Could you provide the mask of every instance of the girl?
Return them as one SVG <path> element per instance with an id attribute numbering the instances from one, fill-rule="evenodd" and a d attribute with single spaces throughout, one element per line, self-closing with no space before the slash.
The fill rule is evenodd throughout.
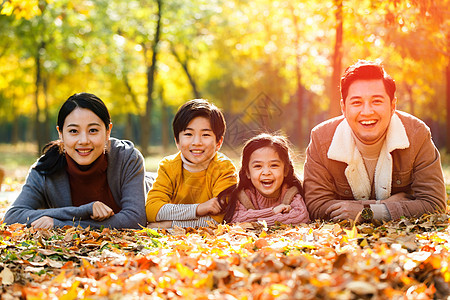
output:
<path id="1" fill-rule="evenodd" d="M 223 192 L 220 196 L 222 207 L 225 207 L 225 198 L 228 193 L 230 200 L 225 210 L 224 220 L 230 223 L 243 222 L 252 222 L 264 219 L 268 225 L 274 225 L 276 221 L 287 224 L 307 223 L 310 219 L 302 195 L 303 191 L 301 183 L 295 175 L 287 139 L 283 136 L 267 134 L 261 134 L 247 141 L 242 152 L 242 161 L 238 185 Z"/>
<path id="2" fill-rule="evenodd" d="M 48 229 L 68 225 L 96 228 L 105 227 L 118 228 L 138 228 L 146 225 L 144 176 L 145 172 L 142 154 L 130 142 L 116 139 L 110 137 L 112 125 L 109 113 L 102 100 L 92 94 L 80 93 L 68 98 L 58 113 L 57 128 L 59 139 L 50 143 L 44 147 L 44 154 L 30 170 L 25 184 L 16 200 L 5 215 L 4 221 L 9 224 L 19 222 L 38 228 Z"/>

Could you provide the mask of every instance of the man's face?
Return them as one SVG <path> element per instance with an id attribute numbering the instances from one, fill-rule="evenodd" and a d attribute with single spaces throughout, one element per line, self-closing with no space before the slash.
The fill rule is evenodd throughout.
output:
<path id="1" fill-rule="evenodd" d="M 369 145 L 375 143 L 381 139 L 388 128 L 392 116 L 396 107 L 396 97 L 391 101 L 388 95 L 381 79 L 373 80 L 355 80 L 349 87 L 347 97 L 344 102 L 341 98 L 341 110 L 356 137 L 363 143 Z"/>

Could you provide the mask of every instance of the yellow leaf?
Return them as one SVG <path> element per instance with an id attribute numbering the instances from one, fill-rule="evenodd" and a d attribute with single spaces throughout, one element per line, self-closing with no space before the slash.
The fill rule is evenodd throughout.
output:
<path id="1" fill-rule="evenodd" d="M 177 263 L 176 266 L 177 269 L 180 274 L 180 277 L 183 279 L 187 279 L 185 278 L 191 279 L 194 277 L 195 273 L 189 268 L 185 266 L 180 263 Z"/>
<path id="2" fill-rule="evenodd" d="M 195 288 L 206 288 L 210 290 L 213 288 L 214 282 L 212 273 L 210 272 L 207 276 L 197 281 L 193 284 Z"/>
<path id="3" fill-rule="evenodd" d="M 289 287 L 283 284 L 272 284 L 270 287 L 270 294 L 274 296 L 277 296 L 283 293 L 285 293 L 289 291 L 290 289 Z"/>
<path id="4" fill-rule="evenodd" d="M 369 245 L 368 244 L 367 239 L 364 239 L 360 244 L 361 247 L 365 247 Z"/>
<path id="5" fill-rule="evenodd" d="M 81 282 L 77 281 L 73 283 L 71 287 L 67 293 L 62 295 L 59 299 L 62 300 L 73 300 L 78 298 L 78 294 L 77 290 L 78 286 L 80 283 Z"/>
<path id="6" fill-rule="evenodd" d="M 65 275 L 65 271 L 63 270 L 60 274 L 53 278 L 52 282 L 55 283 L 56 283 L 60 284 L 65 282 L 66 280 Z"/>
<path id="7" fill-rule="evenodd" d="M 353 226 L 351 230 L 344 229 L 345 233 L 346 232 L 348 239 L 356 239 L 358 237 L 358 233 L 356 227 L 357 226 Z"/>

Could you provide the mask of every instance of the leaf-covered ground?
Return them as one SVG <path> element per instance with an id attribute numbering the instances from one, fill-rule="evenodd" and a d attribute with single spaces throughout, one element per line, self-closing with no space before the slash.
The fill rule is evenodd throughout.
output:
<path id="1" fill-rule="evenodd" d="M 178 228 L 171 231 L 157 231 L 147 228 L 140 230 L 93 230 L 69 227 L 55 230 L 34 230 L 18 224 L 0 227 L 0 276 L 2 284 L 2 299 L 158 299 L 162 298 L 197 299 L 431 299 L 450 299 L 450 237 L 449 214 L 424 216 L 420 219 L 405 219 L 380 226 L 322 223 L 315 223 L 295 227 L 282 225 L 268 228 L 261 224 L 221 225 L 216 228 L 184 229 Z"/>

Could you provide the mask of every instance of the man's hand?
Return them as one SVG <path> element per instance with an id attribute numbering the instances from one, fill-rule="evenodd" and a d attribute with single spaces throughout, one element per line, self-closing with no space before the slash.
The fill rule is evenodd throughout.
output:
<path id="1" fill-rule="evenodd" d="M 36 229 L 52 229 L 54 225 L 54 223 L 53 218 L 46 216 L 44 216 L 32 222 L 31 225 L 33 227 Z"/>
<path id="2" fill-rule="evenodd" d="M 147 227 L 152 228 L 158 228 L 160 229 L 165 228 L 163 229 L 171 228 L 172 226 L 172 221 L 162 221 L 158 222 L 151 222 L 147 224 Z"/>
<path id="3" fill-rule="evenodd" d="M 337 221 L 348 219 L 355 220 L 359 213 L 363 210 L 364 206 L 360 203 L 351 201 L 342 201 L 342 202 L 331 205 L 326 211 L 326 215 L 328 215 L 330 220 Z"/>
<path id="4" fill-rule="evenodd" d="M 96 221 L 102 221 L 109 218 L 114 215 L 114 213 L 112 209 L 110 207 L 103 203 L 99 201 L 95 201 L 93 205 L 93 213 L 90 218 Z"/>
<path id="5" fill-rule="evenodd" d="M 198 205 L 196 210 L 196 214 L 197 216 L 214 215 L 218 214 L 221 210 L 221 207 L 217 198 L 216 197 Z"/>
<path id="6" fill-rule="evenodd" d="M 281 213 L 289 213 L 290 209 L 291 211 L 291 206 L 289 205 L 283 204 L 279 204 L 279 205 L 273 208 L 273 212 L 276 214 Z"/>

